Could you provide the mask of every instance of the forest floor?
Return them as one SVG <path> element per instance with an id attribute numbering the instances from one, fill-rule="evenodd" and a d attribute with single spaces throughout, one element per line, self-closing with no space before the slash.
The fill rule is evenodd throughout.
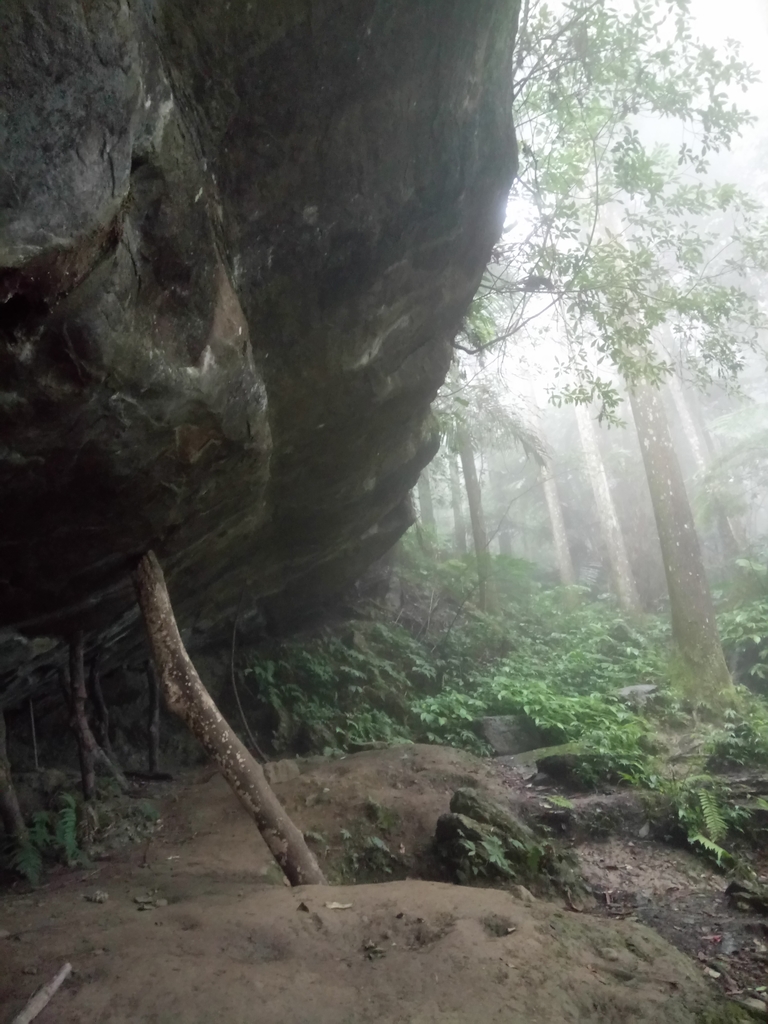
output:
<path id="1" fill-rule="evenodd" d="M 515 795 L 513 799 L 524 818 L 545 823 L 577 852 L 582 874 L 595 895 L 595 904 L 588 911 L 613 918 L 637 920 L 655 929 L 674 946 L 697 961 L 705 972 L 729 995 L 759 994 L 763 999 L 768 978 L 768 917 L 737 909 L 725 894 L 730 879 L 711 862 L 688 851 L 648 837 L 649 824 L 642 796 L 624 787 L 601 786 L 598 792 L 581 794 L 566 790 L 569 808 L 558 807 L 548 797 L 562 798 L 564 790 L 537 775 L 523 758 L 498 758 L 496 764 Z M 758 857 L 752 864 L 764 881 L 768 870 L 768 859 Z"/>
<path id="2" fill-rule="evenodd" d="M 565 843 L 573 842 L 596 899 L 575 911 L 561 900 L 537 899 L 519 885 L 495 889 L 447 885 L 430 849 L 435 823 L 456 787 L 475 786 L 492 796 L 522 804 L 534 816 L 552 808 L 547 788 L 532 785 L 526 766 L 482 759 L 448 748 L 415 745 L 369 751 L 337 759 L 318 758 L 277 764 L 275 790 L 314 846 L 333 886 L 287 889 L 257 831 L 217 772 L 190 770 L 169 783 L 142 785 L 137 795 L 153 801 L 162 815 L 147 840 L 117 847 L 82 870 L 53 869 L 36 890 L 15 882 L 0 894 L 0 1024 L 7 1024 L 35 990 L 69 960 L 75 973 L 37 1019 L 42 1024 L 204 1024 L 223 1019 L 229 1024 L 361 1024 L 366 1021 L 412 1024 L 491 1022 L 546 1024 L 556 1021 L 611 1024 L 717 1024 L 750 1019 L 732 1006 L 714 1005 L 717 987 L 745 996 L 762 983 L 766 962 L 765 922 L 727 907 L 724 876 L 690 853 L 640 838 L 636 811 L 629 807 L 624 830 L 597 839 L 563 833 Z M 614 794 L 569 797 L 575 809 L 581 801 L 614 800 Z"/>

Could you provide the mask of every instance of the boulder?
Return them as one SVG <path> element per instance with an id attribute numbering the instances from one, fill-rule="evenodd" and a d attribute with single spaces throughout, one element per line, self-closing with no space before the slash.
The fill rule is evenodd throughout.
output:
<path id="1" fill-rule="evenodd" d="M 636 706 L 641 706 L 658 691 L 658 686 L 651 684 L 637 684 L 624 687 L 615 691 L 615 696 L 629 704 Z"/>
<path id="2" fill-rule="evenodd" d="M 501 879 L 534 885 L 548 890 L 552 888 L 567 895 L 569 901 L 586 896 L 586 889 L 572 857 L 556 847 L 549 839 L 541 838 L 506 807 L 471 788 L 461 788 L 454 793 L 450 805 L 450 812 L 440 816 L 436 825 L 435 846 L 439 858 L 460 882 L 469 882 L 477 878 Z"/>
<path id="3" fill-rule="evenodd" d="M 488 716 L 478 720 L 476 726 L 478 733 L 490 746 L 497 756 L 506 756 L 519 754 L 542 747 L 547 743 L 547 737 L 526 714 L 512 715 Z"/>
<path id="4" fill-rule="evenodd" d="M 525 847 L 534 845 L 537 841 L 533 832 L 508 809 L 473 788 L 463 787 L 454 792 L 450 802 L 450 809 L 453 814 L 461 815 L 496 829 L 515 842 Z"/>
<path id="5" fill-rule="evenodd" d="M 585 784 L 585 779 L 588 774 L 590 760 L 589 755 L 571 751 L 553 753 L 537 759 L 536 764 L 538 771 L 546 775 L 553 781 L 572 788 L 583 788 Z"/>
<path id="6" fill-rule="evenodd" d="M 408 494 L 439 443 L 428 409 L 451 361 L 451 345 L 503 224 L 516 155 L 510 109 L 517 0 L 332 0 L 319 6 L 291 0 L 223 4 L 215 0 L 85 4 L 78 0 L 3 1 L 0 10 L 3 166 L 0 176 L 0 473 L 3 568 L 0 584 L 0 706 L 18 703 L 64 660 L 63 638 L 82 628 L 88 649 L 105 648 L 104 671 L 143 651 L 129 571 L 140 554 L 152 547 L 162 560 L 183 637 L 192 651 L 229 637 L 238 606 L 243 635 L 287 631 L 326 609 L 413 521 Z"/>
<path id="7" fill-rule="evenodd" d="M 299 777 L 301 773 L 300 767 L 296 760 L 290 759 L 284 759 L 274 762 L 269 762 L 264 765 L 264 773 L 270 785 L 287 782 Z"/>
<path id="8" fill-rule="evenodd" d="M 768 886 L 752 881 L 733 880 L 725 890 L 727 896 L 738 909 L 756 912 L 762 914 L 768 914 Z"/>

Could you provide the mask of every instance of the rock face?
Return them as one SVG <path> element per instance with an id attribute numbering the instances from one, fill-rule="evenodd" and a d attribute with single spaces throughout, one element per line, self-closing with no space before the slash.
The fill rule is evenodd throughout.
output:
<path id="1" fill-rule="evenodd" d="M 479 732 L 497 756 L 506 756 L 515 755 L 543 747 L 549 738 L 526 714 L 514 715 L 487 716 L 478 720 L 477 727 Z"/>
<path id="2" fill-rule="evenodd" d="M 516 156 L 509 104 L 516 5 L 505 0 L 332 0 L 322 5 L 296 0 L 143 0 L 129 5 L 121 0 L 5 0 L 0 8 L 0 146 L 0 533 L 3 545 L 0 589 L 0 704 L 24 695 L 14 675 L 57 662 L 61 638 L 80 627 L 122 656 L 141 640 L 127 570 L 151 546 L 164 563 L 179 619 L 192 641 L 232 619 L 239 601 L 278 628 L 337 593 L 392 544 L 411 521 L 407 493 L 438 444 L 427 411 L 450 361 L 450 344 L 500 230 Z"/>

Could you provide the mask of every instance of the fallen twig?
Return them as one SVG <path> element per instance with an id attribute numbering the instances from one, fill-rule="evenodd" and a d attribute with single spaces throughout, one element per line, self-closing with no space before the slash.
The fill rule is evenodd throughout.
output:
<path id="1" fill-rule="evenodd" d="M 29 1001 L 24 1009 L 13 1019 L 12 1024 L 29 1024 L 43 1010 L 72 971 L 71 963 L 66 963 L 52 980 L 36 992 Z"/>

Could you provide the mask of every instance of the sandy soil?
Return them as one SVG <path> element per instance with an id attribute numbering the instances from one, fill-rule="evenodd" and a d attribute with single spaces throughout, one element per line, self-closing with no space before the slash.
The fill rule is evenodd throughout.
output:
<path id="1" fill-rule="evenodd" d="M 620 1024 L 715 1024 L 725 1018 L 706 1015 L 714 989 L 698 962 L 678 953 L 655 932 L 634 922 L 569 912 L 563 905 L 533 899 L 525 890 L 474 889 L 415 879 L 368 885 L 286 889 L 254 827 L 218 774 L 196 772 L 160 792 L 161 822 L 151 841 L 125 848 L 85 870 L 52 872 L 43 888 L 28 893 L 18 884 L 0 898 L 0 1023 L 7 1024 L 35 990 L 69 960 L 75 973 L 37 1020 L 42 1024 L 242 1024 L 360 1024 L 371 1021 L 393 1024 L 476 1024 L 498 1020 L 510 1024 Z M 351 844 L 371 833 L 384 836 L 406 875 L 428 862 L 427 850 L 436 819 L 458 785 L 474 784 L 498 794 L 506 786 L 494 765 L 442 748 L 413 747 L 359 754 L 342 761 L 310 763 L 301 776 L 275 786 L 299 825 L 324 837 L 316 843 L 329 876 L 342 872 Z M 371 803 L 392 813 L 371 821 Z"/>

